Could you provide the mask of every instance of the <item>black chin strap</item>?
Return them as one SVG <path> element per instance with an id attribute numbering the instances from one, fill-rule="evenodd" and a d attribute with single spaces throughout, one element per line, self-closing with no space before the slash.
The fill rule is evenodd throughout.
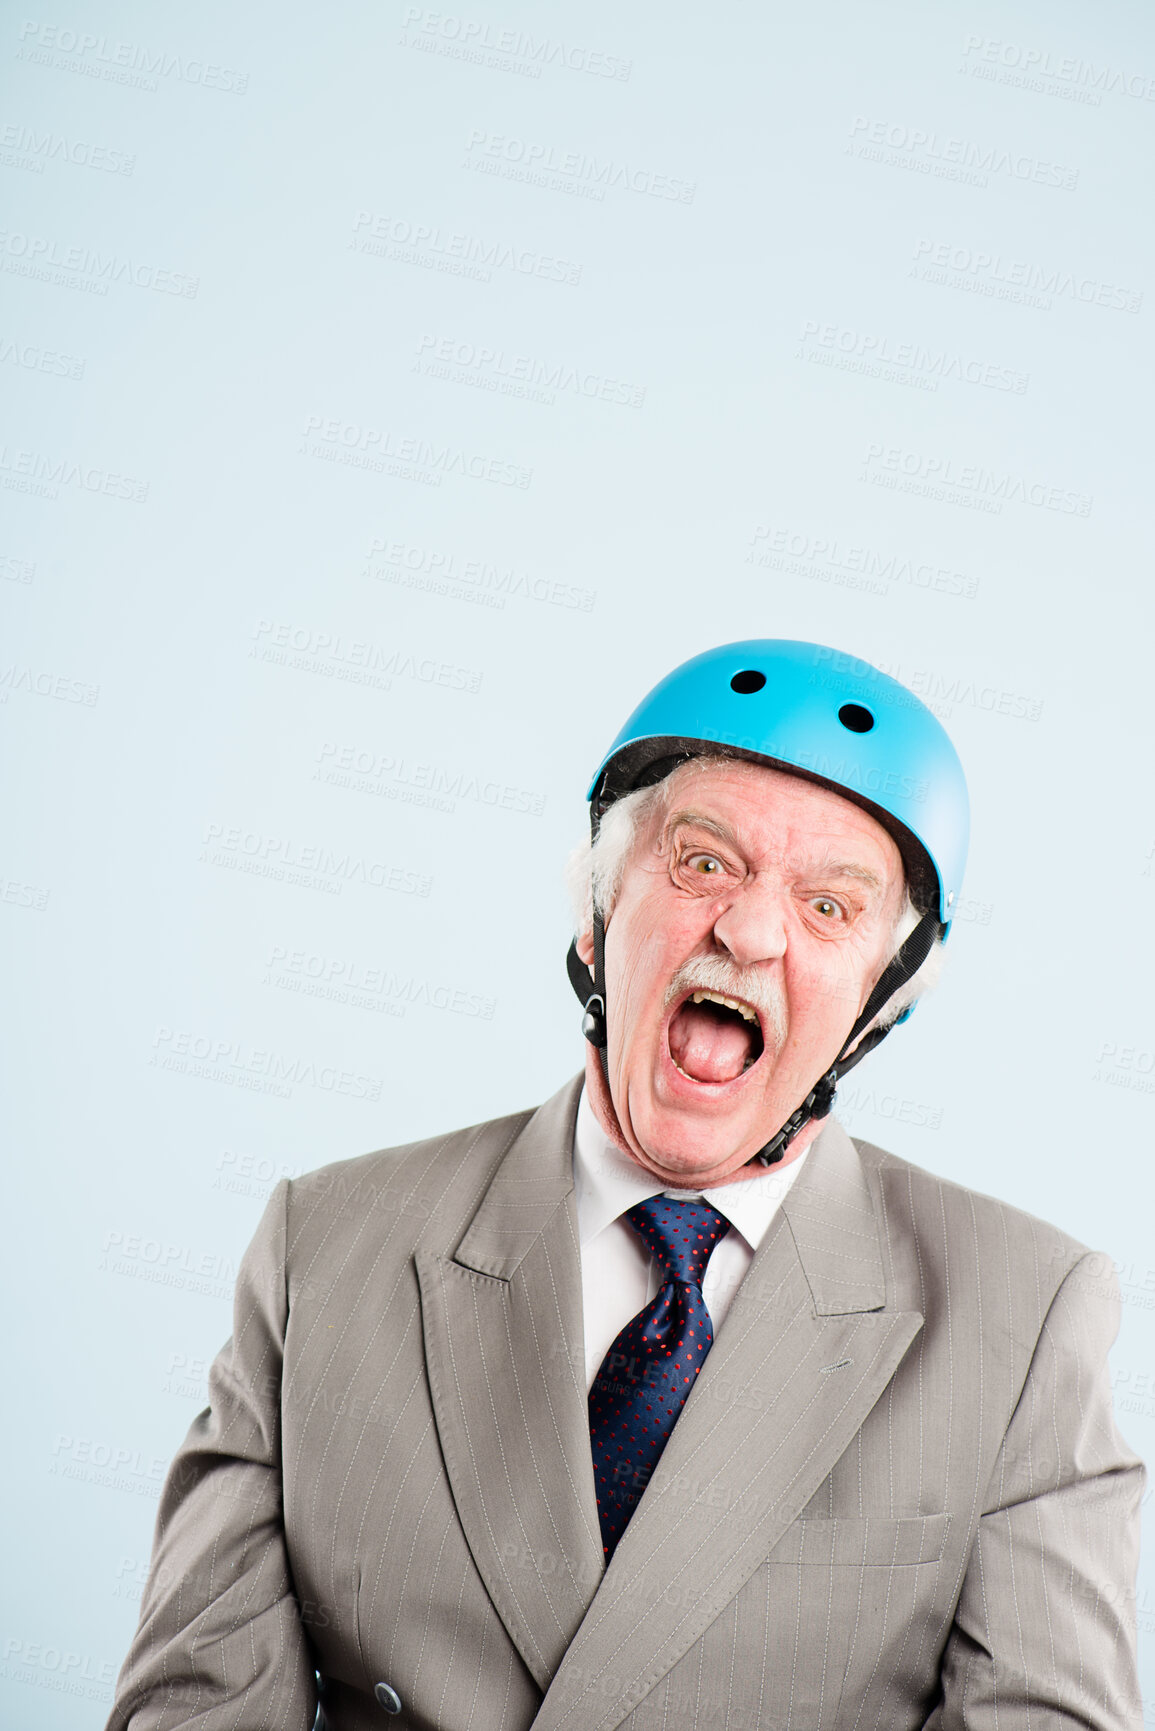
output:
<path id="1" fill-rule="evenodd" d="M 942 928 L 936 912 L 925 914 L 884 970 L 844 1042 L 837 1058 L 775 1135 L 748 1163 L 770 1166 L 780 1161 L 791 1142 L 808 1122 L 824 1118 L 831 1111 L 839 1081 L 887 1036 L 894 1024 L 873 1028 L 850 1053 L 849 1049 L 899 988 L 909 981 L 926 960 Z M 608 1083 L 606 1002 L 604 960 L 604 923 L 600 912 L 594 912 L 592 924 L 594 955 L 593 979 L 577 953 L 576 942 L 571 942 L 566 960 L 569 980 L 584 1011 L 582 1029 L 585 1038 L 596 1048 Z"/>
<path id="2" fill-rule="evenodd" d="M 608 1089 L 608 1045 L 605 978 L 605 931 L 602 913 L 595 905 L 592 912 L 593 967 L 592 982 L 589 970 L 577 954 L 576 941 L 571 941 L 566 960 L 568 976 L 572 987 L 583 1007 L 582 1032 L 586 1039 L 597 1050 Z M 601 797 L 591 798 L 590 813 L 591 850 L 597 841 L 604 804 Z"/>
<path id="3" fill-rule="evenodd" d="M 778 1132 L 749 1162 L 769 1166 L 781 1160 L 788 1146 L 807 1123 L 827 1116 L 832 1108 L 838 1084 L 845 1075 L 886 1037 L 894 1023 L 872 1029 L 848 1055 L 848 1049 L 899 988 L 909 981 L 926 960 L 941 929 L 937 914 L 932 911 L 925 914 L 884 970 L 848 1035 L 837 1058 Z"/>
<path id="4" fill-rule="evenodd" d="M 578 957 L 575 940 L 571 942 L 566 959 L 567 972 L 571 985 L 583 1007 L 582 1031 L 586 1039 L 597 1049 L 608 1081 L 607 1058 L 607 1035 L 604 964 L 604 924 L 600 912 L 593 915 L 594 973 L 592 981 L 588 967 Z"/>

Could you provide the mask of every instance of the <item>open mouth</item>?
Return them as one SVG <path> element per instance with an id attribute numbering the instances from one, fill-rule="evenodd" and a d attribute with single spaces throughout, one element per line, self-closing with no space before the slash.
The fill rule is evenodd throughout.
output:
<path id="1" fill-rule="evenodd" d="M 713 991 L 693 990 L 683 1001 L 671 1018 L 668 1027 L 668 1042 L 671 1057 L 677 1069 L 690 1080 L 718 1084 L 735 1080 L 753 1065 L 763 1053 L 764 1042 L 757 1012 L 749 1004 Z"/>

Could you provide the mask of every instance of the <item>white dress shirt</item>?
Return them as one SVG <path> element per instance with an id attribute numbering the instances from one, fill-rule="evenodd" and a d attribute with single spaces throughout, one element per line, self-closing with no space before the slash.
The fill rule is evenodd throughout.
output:
<path id="1" fill-rule="evenodd" d="M 703 1297 L 717 1336 L 734 1296 L 783 1199 L 801 1170 L 809 1149 L 785 1168 L 755 1168 L 750 1177 L 701 1192 L 665 1188 L 611 1142 L 599 1125 L 583 1087 L 576 1121 L 573 1160 L 582 1272 L 587 1391 L 618 1333 L 657 1293 L 662 1282 L 660 1267 L 622 1215 L 638 1201 L 659 1194 L 681 1199 L 705 1200 L 728 1219 L 730 1227 L 711 1255 L 703 1281 Z"/>

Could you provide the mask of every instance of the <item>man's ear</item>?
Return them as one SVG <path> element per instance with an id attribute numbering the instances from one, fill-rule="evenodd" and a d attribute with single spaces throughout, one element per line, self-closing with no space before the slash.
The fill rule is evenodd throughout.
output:
<path id="1" fill-rule="evenodd" d="M 586 929 L 575 938 L 575 949 L 580 959 L 592 972 L 594 959 L 592 927 Z"/>

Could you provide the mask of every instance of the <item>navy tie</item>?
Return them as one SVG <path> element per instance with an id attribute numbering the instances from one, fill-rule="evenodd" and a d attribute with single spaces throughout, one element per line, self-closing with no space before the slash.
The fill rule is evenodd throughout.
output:
<path id="1" fill-rule="evenodd" d="M 707 1204 L 676 1200 L 658 1194 L 634 1206 L 624 1216 L 661 1266 L 666 1277 L 657 1295 L 617 1336 L 598 1372 L 589 1394 L 591 1441 L 599 1517 L 607 1563 L 641 1497 L 713 1341 L 713 1330 L 700 1285 L 711 1253 L 729 1227 L 725 1217 Z"/>

